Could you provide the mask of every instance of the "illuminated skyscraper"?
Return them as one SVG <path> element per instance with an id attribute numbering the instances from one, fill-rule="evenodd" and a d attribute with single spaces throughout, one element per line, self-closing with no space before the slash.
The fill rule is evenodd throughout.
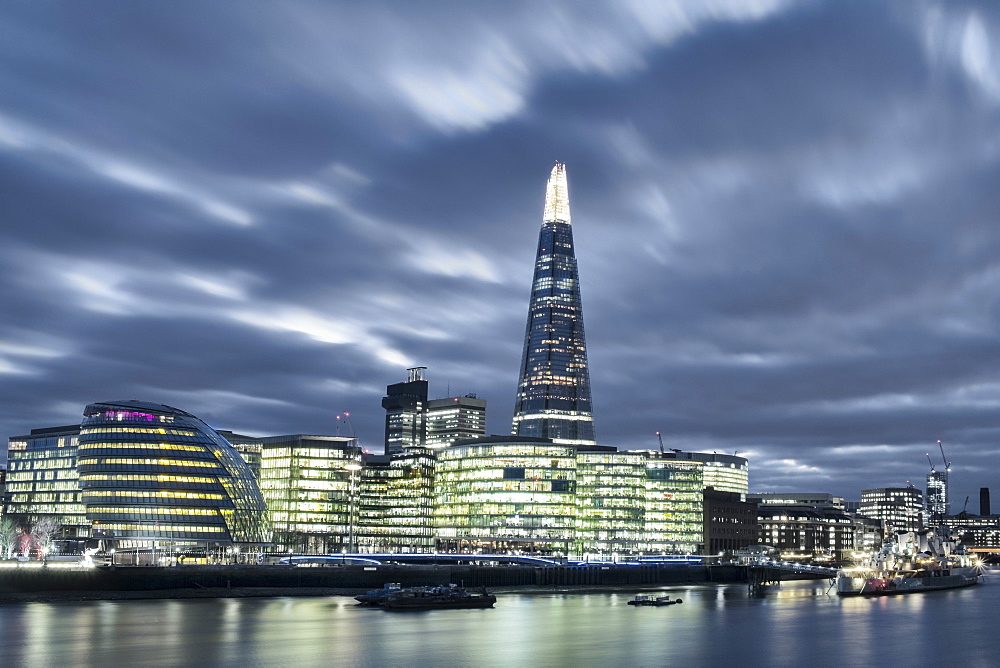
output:
<path id="1" fill-rule="evenodd" d="M 578 270 L 573 241 L 565 165 L 557 162 L 551 172 L 547 185 L 543 219 L 538 245 L 512 431 L 516 436 L 549 438 L 558 443 L 590 445 L 595 443 L 589 375 Z"/>
<path id="2" fill-rule="evenodd" d="M 925 523 L 929 526 L 936 526 L 944 521 L 945 517 L 949 514 L 950 507 L 948 489 L 948 471 L 939 471 L 932 469 L 927 476 L 926 481 L 925 507 L 926 511 Z"/>

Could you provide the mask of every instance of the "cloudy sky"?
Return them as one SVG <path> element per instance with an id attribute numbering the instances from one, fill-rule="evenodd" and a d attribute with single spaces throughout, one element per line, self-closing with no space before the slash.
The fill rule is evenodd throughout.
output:
<path id="1" fill-rule="evenodd" d="M 554 159 L 567 163 L 588 338 L 598 440 L 622 448 L 654 448 L 659 429 L 670 447 L 747 455 L 753 491 L 824 491 L 857 499 L 860 488 L 925 483 L 928 450 L 940 469 L 939 437 L 953 463 L 953 511 L 984 485 L 1000 489 L 1000 12 L 994 3 L 744 0 L 529 2 L 244 2 L 8 2 L 0 22 L 0 435 L 77 422 L 89 401 L 133 398 L 178 406 L 221 428 L 250 434 L 335 433 L 344 410 L 365 447 L 381 449 L 384 386 L 404 379 L 406 366 L 427 365 L 432 397 L 474 392 L 489 401 L 489 431 L 508 433 L 545 184 Z"/>

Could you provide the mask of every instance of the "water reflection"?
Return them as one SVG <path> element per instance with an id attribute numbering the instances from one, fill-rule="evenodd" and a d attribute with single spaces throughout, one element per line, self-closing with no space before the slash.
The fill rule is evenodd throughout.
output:
<path id="1" fill-rule="evenodd" d="M 575 594 L 502 594 L 495 609 L 393 613 L 357 607 L 349 597 L 106 602 L 0 605 L 0 665 L 171 665 L 204 666 L 283 665 L 304 666 L 465 665 L 733 665 L 912 665 L 997 664 L 1000 657 L 992 642 L 992 614 L 1000 603 L 1000 589 L 989 584 L 971 589 L 875 599 L 837 597 L 824 581 L 786 583 L 758 598 L 748 597 L 745 585 L 664 587 L 660 591 L 685 603 L 661 609 L 627 606 L 635 592 Z"/>

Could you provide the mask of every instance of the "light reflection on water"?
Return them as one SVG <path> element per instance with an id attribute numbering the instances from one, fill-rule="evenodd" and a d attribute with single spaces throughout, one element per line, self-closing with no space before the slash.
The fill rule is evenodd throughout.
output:
<path id="1" fill-rule="evenodd" d="M 884 665 L 889 666 L 1000 665 L 1000 651 L 994 642 L 995 614 L 1000 611 L 1000 588 L 992 583 L 970 589 L 881 598 L 841 598 L 830 592 L 828 581 L 786 583 L 758 598 L 748 597 L 745 586 L 687 586 L 663 588 L 672 598 L 681 597 L 685 603 L 660 609 L 627 606 L 634 592 L 574 594 L 538 593 L 501 594 L 496 609 L 394 613 L 358 607 L 350 597 L 84 602 L 0 605 L 0 666 L 141 665 L 226 666 L 422 666 L 769 665 Z"/>

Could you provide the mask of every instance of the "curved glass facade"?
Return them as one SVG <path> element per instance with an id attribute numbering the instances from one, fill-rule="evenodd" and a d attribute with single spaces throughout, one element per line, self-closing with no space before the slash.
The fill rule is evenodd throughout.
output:
<path id="1" fill-rule="evenodd" d="M 199 418 L 171 406 L 135 401 L 94 403 L 86 407 L 79 440 L 77 464 L 83 503 L 95 538 L 131 541 L 157 540 L 178 543 L 270 543 L 271 533 L 266 506 L 250 468 L 232 445 Z"/>

